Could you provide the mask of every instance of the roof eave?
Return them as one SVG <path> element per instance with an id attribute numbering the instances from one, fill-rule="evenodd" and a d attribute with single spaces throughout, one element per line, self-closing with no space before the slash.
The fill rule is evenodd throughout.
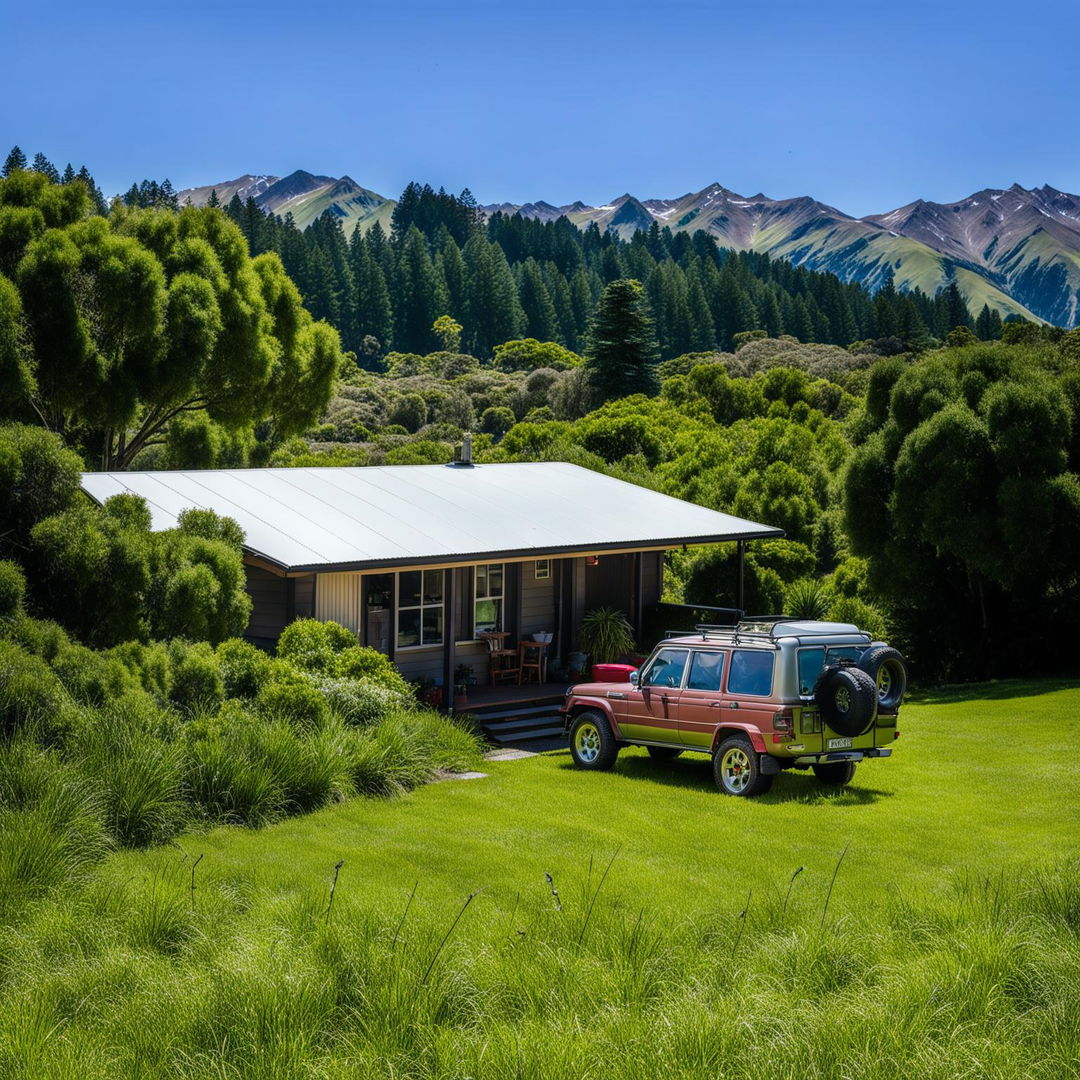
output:
<path id="1" fill-rule="evenodd" d="M 510 561 L 531 558 L 582 556 L 598 552 L 660 550 L 716 543 L 785 538 L 785 531 L 778 529 L 766 529 L 750 533 L 728 534 L 642 540 L 603 542 L 587 545 L 550 546 L 450 554 L 437 554 L 351 561 L 336 563 L 314 563 L 281 566 L 285 573 L 351 572 L 431 565 L 468 565 L 484 562 Z M 251 553 L 269 562 L 266 555 Z"/>

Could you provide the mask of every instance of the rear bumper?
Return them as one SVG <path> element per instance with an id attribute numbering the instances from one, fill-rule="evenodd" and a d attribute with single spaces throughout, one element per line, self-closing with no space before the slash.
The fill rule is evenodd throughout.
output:
<path id="1" fill-rule="evenodd" d="M 801 755 L 792 759 L 795 765 L 808 765 L 846 761 L 858 761 L 866 758 L 891 757 L 892 747 L 875 747 L 866 749 L 833 751 L 816 754 Z"/>

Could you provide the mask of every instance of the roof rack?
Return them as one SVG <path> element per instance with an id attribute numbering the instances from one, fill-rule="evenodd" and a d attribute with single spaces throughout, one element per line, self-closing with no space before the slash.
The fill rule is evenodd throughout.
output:
<path id="1" fill-rule="evenodd" d="M 857 633 L 869 637 L 865 631 L 835 623 L 822 623 L 819 630 L 810 625 L 816 620 L 805 620 L 783 615 L 744 617 L 735 625 L 710 624 L 706 623 L 696 624 L 695 629 L 701 636 L 702 640 L 716 640 L 737 644 L 742 641 L 751 641 L 775 643 L 780 637 L 792 637 L 805 638 L 834 636 L 838 633 Z M 665 638 L 690 636 L 689 630 L 666 631 Z M 780 633 L 776 632 L 778 626 L 784 627 Z"/>

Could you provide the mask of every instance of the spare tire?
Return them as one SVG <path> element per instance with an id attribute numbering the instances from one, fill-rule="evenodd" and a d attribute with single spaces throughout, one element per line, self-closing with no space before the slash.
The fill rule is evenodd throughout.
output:
<path id="1" fill-rule="evenodd" d="M 855 666 L 832 666 L 824 669 L 818 677 L 814 690 L 814 700 L 821 712 L 824 724 L 840 735 L 854 737 L 861 735 L 869 729 L 876 719 L 878 704 L 877 685 L 867 673 Z"/>
<path id="2" fill-rule="evenodd" d="M 906 663 L 900 652 L 884 643 L 874 642 L 862 653 L 857 666 L 873 679 L 877 688 L 879 709 L 893 711 L 899 707 L 906 693 L 908 682 L 908 673 Z"/>

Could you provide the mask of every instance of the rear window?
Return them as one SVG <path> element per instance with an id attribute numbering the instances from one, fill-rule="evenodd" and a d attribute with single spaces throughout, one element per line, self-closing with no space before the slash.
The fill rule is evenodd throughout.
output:
<path id="1" fill-rule="evenodd" d="M 824 647 L 812 647 L 798 650 L 798 664 L 800 695 L 808 695 L 813 693 L 815 683 L 825 664 L 825 655 L 826 651 Z M 857 647 L 845 646 L 835 646 L 828 649 L 829 660 L 832 664 L 844 658 L 857 663 L 862 651 Z"/>
<path id="2" fill-rule="evenodd" d="M 720 652 L 694 652 L 686 685 L 686 689 L 717 692 L 720 690 L 725 656 Z"/>
<path id="3" fill-rule="evenodd" d="M 755 696 L 767 696 L 771 693 L 775 653 L 755 650 L 735 650 L 732 655 L 728 686 L 728 692 L 732 694 Z"/>

